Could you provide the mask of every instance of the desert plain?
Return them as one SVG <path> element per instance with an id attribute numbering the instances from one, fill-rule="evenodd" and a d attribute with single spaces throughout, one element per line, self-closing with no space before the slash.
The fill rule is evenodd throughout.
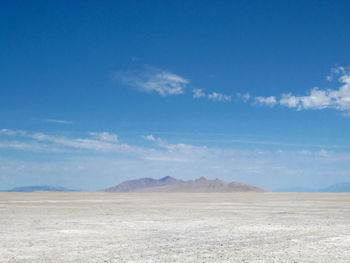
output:
<path id="1" fill-rule="evenodd" d="M 346 262 L 350 262 L 350 194 L 265 193 L 114 193 L 92 192 L 37 192 L 33 193 L 0 193 L 0 262 L 120 262 Z"/>

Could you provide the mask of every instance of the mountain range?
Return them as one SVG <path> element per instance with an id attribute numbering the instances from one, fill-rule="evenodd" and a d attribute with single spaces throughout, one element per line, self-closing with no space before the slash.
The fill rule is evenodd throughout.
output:
<path id="1" fill-rule="evenodd" d="M 221 180 L 217 179 L 213 180 L 209 180 L 204 177 L 194 180 L 186 181 L 178 179 L 168 176 L 159 179 L 147 178 L 143 178 L 135 180 L 129 180 L 121 183 L 113 187 L 107 188 L 100 191 L 107 192 L 265 192 L 265 190 L 258 187 L 239 182 L 235 182 L 227 183 Z"/>

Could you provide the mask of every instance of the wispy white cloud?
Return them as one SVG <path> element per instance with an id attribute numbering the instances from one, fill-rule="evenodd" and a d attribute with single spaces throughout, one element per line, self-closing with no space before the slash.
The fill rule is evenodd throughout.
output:
<path id="1" fill-rule="evenodd" d="M 41 151 L 45 152 L 51 150 L 56 152 L 69 151 L 69 149 L 85 150 L 90 151 L 108 153 L 118 153 L 133 154 L 130 156 L 138 156 L 138 158 L 153 160 L 169 160 L 173 159 L 189 161 L 218 158 L 228 158 L 230 159 L 245 156 L 245 157 L 269 154 L 273 154 L 273 151 L 251 150 L 238 150 L 234 148 L 227 148 L 223 149 L 204 146 L 198 146 L 182 143 L 169 143 L 165 140 L 154 136 L 151 134 L 143 136 L 143 138 L 156 144 L 146 147 L 140 147 L 127 144 L 122 144 L 117 141 L 105 141 L 101 139 L 94 139 L 87 137 L 74 138 L 58 135 L 51 135 L 41 132 L 33 133 L 21 131 L 21 134 L 14 130 L 2 129 L 0 132 L 6 131 L 9 139 L 15 134 L 15 140 L 4 140 L 0 141 L 0 148 L 6 148 L 29 151 Z M 312 151 L 303 149 L 294 153 L 303 156 L 307 155 L 309 156 L 326 158 L 330 157 L 341 156 L 323 148 L 318 151 Z M 274 142 L 263 142 L 255 141 L 255 144 L 271 144 Z M 284 154 L 289 151 L 278 151 L 278 154 Z M 297 144 L 285 144 L 288 146 L 290 145 L 297 146 Z M 275 141 L 274 144 L 284 145 Z M 88 133 L 90 136 L 94 137 L 94 134 Z M 347 156 L 346 154 L 341 157 Z"/>
<path id="2" fill-rule="evenodd" d="M 323 157 L 328 157 L 329 156 L 329 152 L 326 150 L 322 149 L 318 154 Z"/>
<path id="3" fill-rule="evenodd" d="M 138 147 L 131 147 L 126 144 L 122 144 L 118 142 L 118 136 L 115 134 L 104 132 L 99 133 L 93 132 L 88 133 L 89 137 L 74 138 L 58 135 L 52 135 L 41 132 L 32 133 L 25 131 L 4 129 L 0 130 L 0 134 L 16 138 L 17 141 L 0 141 L 1 145 L 0 148 L 5 148 L 22 149 L 28 151 L 32 149 L 34 151 L 39 151 L 40 149 L 44 151 L 50 151 L 51 148 L 53 152 L 62 151 L 68 151 L 69 149 L 84 150 L 90 150 L 100 152 L 123 152 L 136 151 Z M 21 141 L 17 140 L 21 139 Z"/>
<path id="4" fill-rule="evenodd" d="M 221 93 L 214 92 L 212 93 L 207 95 L 208 99 L 212 100 L 213 101 L 225 101 L 230 102 L 232 99 L 232 97 L 228 95 Z"/>
<path id="5" fill-rule="evenodd" d="M 303 96 L 294 96 L 290 93 L 286 94 L 282 94 L 281 101 L 280 99 L 280 104 L 289 108 L 297 108 L 298 110 L 317 109 L 324 109 L 330 107 L 332 103 L 332 99 L 330 95 L 329 91 L 323 90 L 321 90 L 316 87 L 310 91 L 309 95 Z"/>
<path id="6" fill-rule="evenodd" d="M 26 131 L 20 130 L 15 130 L 5 129 L 1 129 L 0 131 L 0 135 L 3 134 L 1 135 L 12 136 L 24 136 L 28 133 Z"/>
<path id="7" fill-rule="evenodd" d="M 24 151 L 31 152 L 56 152 L 56 153 L 60 152 L 64 152 L 65 150 L 59 147 L 54 146 L 43 143 L 41 143 L 34 141 L 28 141 L 30 142 L 15 140 L 10 141 L 6 140 L 8 141 L 0 141 L 0 149 L 8 149 Z"/>
<path id="8" fill-rule="evenodd" d="M 60 152 L 67 152 L 84 154 L 84 152 L 107 153 L 114 153 L 129 154 L 143 158 L 147 156 L 170 154 L 177 154 L 181 155 L 191 153 L 191 157 L 199 158 L 205 153 L 222 152 L 229 153 L 225 150 L 214 150 L 206 146 L 195 146 L 191 144 L 179 143 L 169 143 L 165 140 L 151 134 L 140 136 L 153 144 L 145 146 L 137 146 L 119 142 L 118 135 L 106 132 L 90 132 L 81 137 L 64 136 L 57 134 L 49 134 L 41 132 L 32 133 L 27 131 L 21 131 L 6 129 L 1 129 L 0 134 L 5 140 L 0 140 L 0 148 L 14 149 L 27 151 Z M 257 147 L 269 145 L 273 146 L 301 148 L 306 145 L 289 142 L 275 141 L 232 139 L 223 140 L 218 138 L 217 140 L 200 140 L 201 143 L 211 142 L 224 142 L 232 145 L 231 153 L 236 144 L 243 144 L 256 145 Z M 316 149 L 324 149 L 322 148 L 335 149 L 342 147 L 337 145 L 308 145 L 309 148 Z M 197 144 L 199 141 L 194 140 Z"/>
<path id="9" fill-rule="evenodd" d="M 275 96 L 265 97 L 255 97 L 254 100 L 258 105 L 272 107 L 278 104 L 285 107 L 297 109 L 298 111 L 305 110 L 310 110 L 335 109 L 344 112 L 344 116 L 350 115 L 350 68 L 338 67 L 333 69 L 332 70 L 332 75 L 326 77 L 328 81 L 333 81 L 335 78 L 341 86 L 337 89 L 321 89 L 317 87 L 312 88 L 306 95 L 300 96 L 294 95 L 291 93 L 282 93 L 279 100 Z"/>
<path id="10" fill-rule="evenodd" d="M 232 101 L 232 97 L 230 95 L 222 94 L 224 93 L 214 92 L 206 94 L 203 90 L 204 89 L 194 89 L 192 90 L 193 94 L 193 98 L 197 99 L 203 97 L 213 101 L 228 102 Z"/>
<path id="11" fill-rule="evenodd" d="M 116 142 L 118 142 L 118 135 L 116 134 L 105 132 L 90 132 L 89 134 L 94 137 L 103 141 Z"/>
<path id="12" fill-rule="evenodd" d="M 142 136 L 145 140 L 150 141 L 154 141 L 152 142 L 156 141 L 156 138 L 151 134 L 143 136 Z"/>
<path id="13" fill-rule="evenodd" d="M 282 94 L 280 101 L 279 101 L 282 106 L 287 106 L 285 107 L 293 108 L 298 107 L 298 106 L 300 99 L 295 96 L 294 96 L 290 93 L 286 94 Z"/>
<path id="14" fill-rule="evenodd" d="M 133 72 L 115 72 L 113 75 L 113 79 L 128 86 L 139 90 L 143 92 L 155 92 L 162 96 L 180 95 L 186 93 L 186 89 L 188 88 L 189 80 L 176 74 L 163 70 L 152 67 L 148 67 L 142 70 Z M 232 97 L 223 93 L 215 92 L 209 93 L 207 94 L 203 89 L 197 88 L 192 89 L 193 97 L 194 99 L 202 98 L 206 98 L 213 101 L 229 102 L 232 101 Z M 250 95 L 246 92 L 245 98 Z"/>
<path id="15" fill-rule="evenodd" d="M 185 93 L 185 90 L 189 81 L 186 79 L 176 74 L 163 70 L 149 67 L 139 72 L 115 72 L 113 76 L 114 79 L 123 83 L 126 85 L 144 92 L 155 92 L 163 96 L 177 95 Z"/>
<path id="16" fill-rule="evenodd" d="M 251 97 L 250 93 L 246 92 L 248 93 L 245 93 L 241 94 L 243 93 L 238 93 L 236 94 L 237 98 L 244 101 L 245 102 L 249 101 Z"/>
<path id="17" fill-rule="evenodd" d="M 206 97 L 206 95 L 203 91 L 203 89 L 194 89 L 192 90 L 193 94 L 193 98 L 197 98 Z"/>
<path id="18" fill-rule="evenodd" d="M 272 107 L 276 105 L 277 101 L 275 96 L 272 96 L 266 97 L 259 96 L 254 98 L 255 103 L 260 105 L 265 106 Z"/>
<path id="19" fill-rule="evenodd" d="M 54 123 L 63 124 L 71 124 L 74 122 L 66 120 L 51 119 L 46 119 L 45 121 Z"/>
<path id="20" fill-rule="evenodd" d="M 330 108 L 336 109 L 342 111 L 350 111 L 350 70 L 343 67 L 339 67 L 333 70 L 333 72 L 338 77 L 337 79 L 341 86 L 337 89 L 328 89 L 322 90 L 316 87 L 311 90 L 308 95 L 302 96 L 295 96 L 291 94 L 282 94 L 282 97 L 280 101 L 281 105 L 291 108 L 296 108 L 299 110 L 315 109 L 317 110 L 321 109 Z M 329 76 L 330 81 L 334 78 Z"/>
<path id="21" fill-rule="evenodd" d="M 66 147 L 77 149 L 82 149 L 98 151 L 103 152 L 116 152 L 122 150 L 126 150 L 129 148 L 128 145 L 122 144 L 118 144 L 107 141 L 93 139 L 87 138 L 70 138 L 62 136 L 50 135 L 43 133 L 36 133 L 29 135 L 29 137 L 38 141 L 49 142 L 56 144 L 57 146 Z"/>

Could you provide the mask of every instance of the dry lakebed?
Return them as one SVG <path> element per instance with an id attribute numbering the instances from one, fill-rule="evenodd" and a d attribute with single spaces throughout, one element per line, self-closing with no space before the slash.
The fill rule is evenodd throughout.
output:
<path id="1" fill-rule="evenodd" d="M 0 262 L 143 262 L 350 262 L 350 194 L 284 193 L 116 193 L 90 192 L 35 192 L 33 193 L 0 193 Z"/>

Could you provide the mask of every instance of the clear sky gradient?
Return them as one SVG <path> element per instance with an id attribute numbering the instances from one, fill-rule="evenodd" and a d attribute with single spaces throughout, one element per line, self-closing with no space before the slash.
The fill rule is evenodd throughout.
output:
<path id="1" fill-rule="evenodd" d="M 167 175 L 185 179 L 192 179 L 202 176 L 230 181 L 241 181 L 270 189 L 295 186 L 322 187 L 335 183 L 350 181 L 350 1 L 51 1 L 1 1 L 0 9 L 0 190 L 25 185 L 57 185 L 80 189 L 95 190 L 114 185 L 124 180 L 145 177 L 159 178 Z"/>

